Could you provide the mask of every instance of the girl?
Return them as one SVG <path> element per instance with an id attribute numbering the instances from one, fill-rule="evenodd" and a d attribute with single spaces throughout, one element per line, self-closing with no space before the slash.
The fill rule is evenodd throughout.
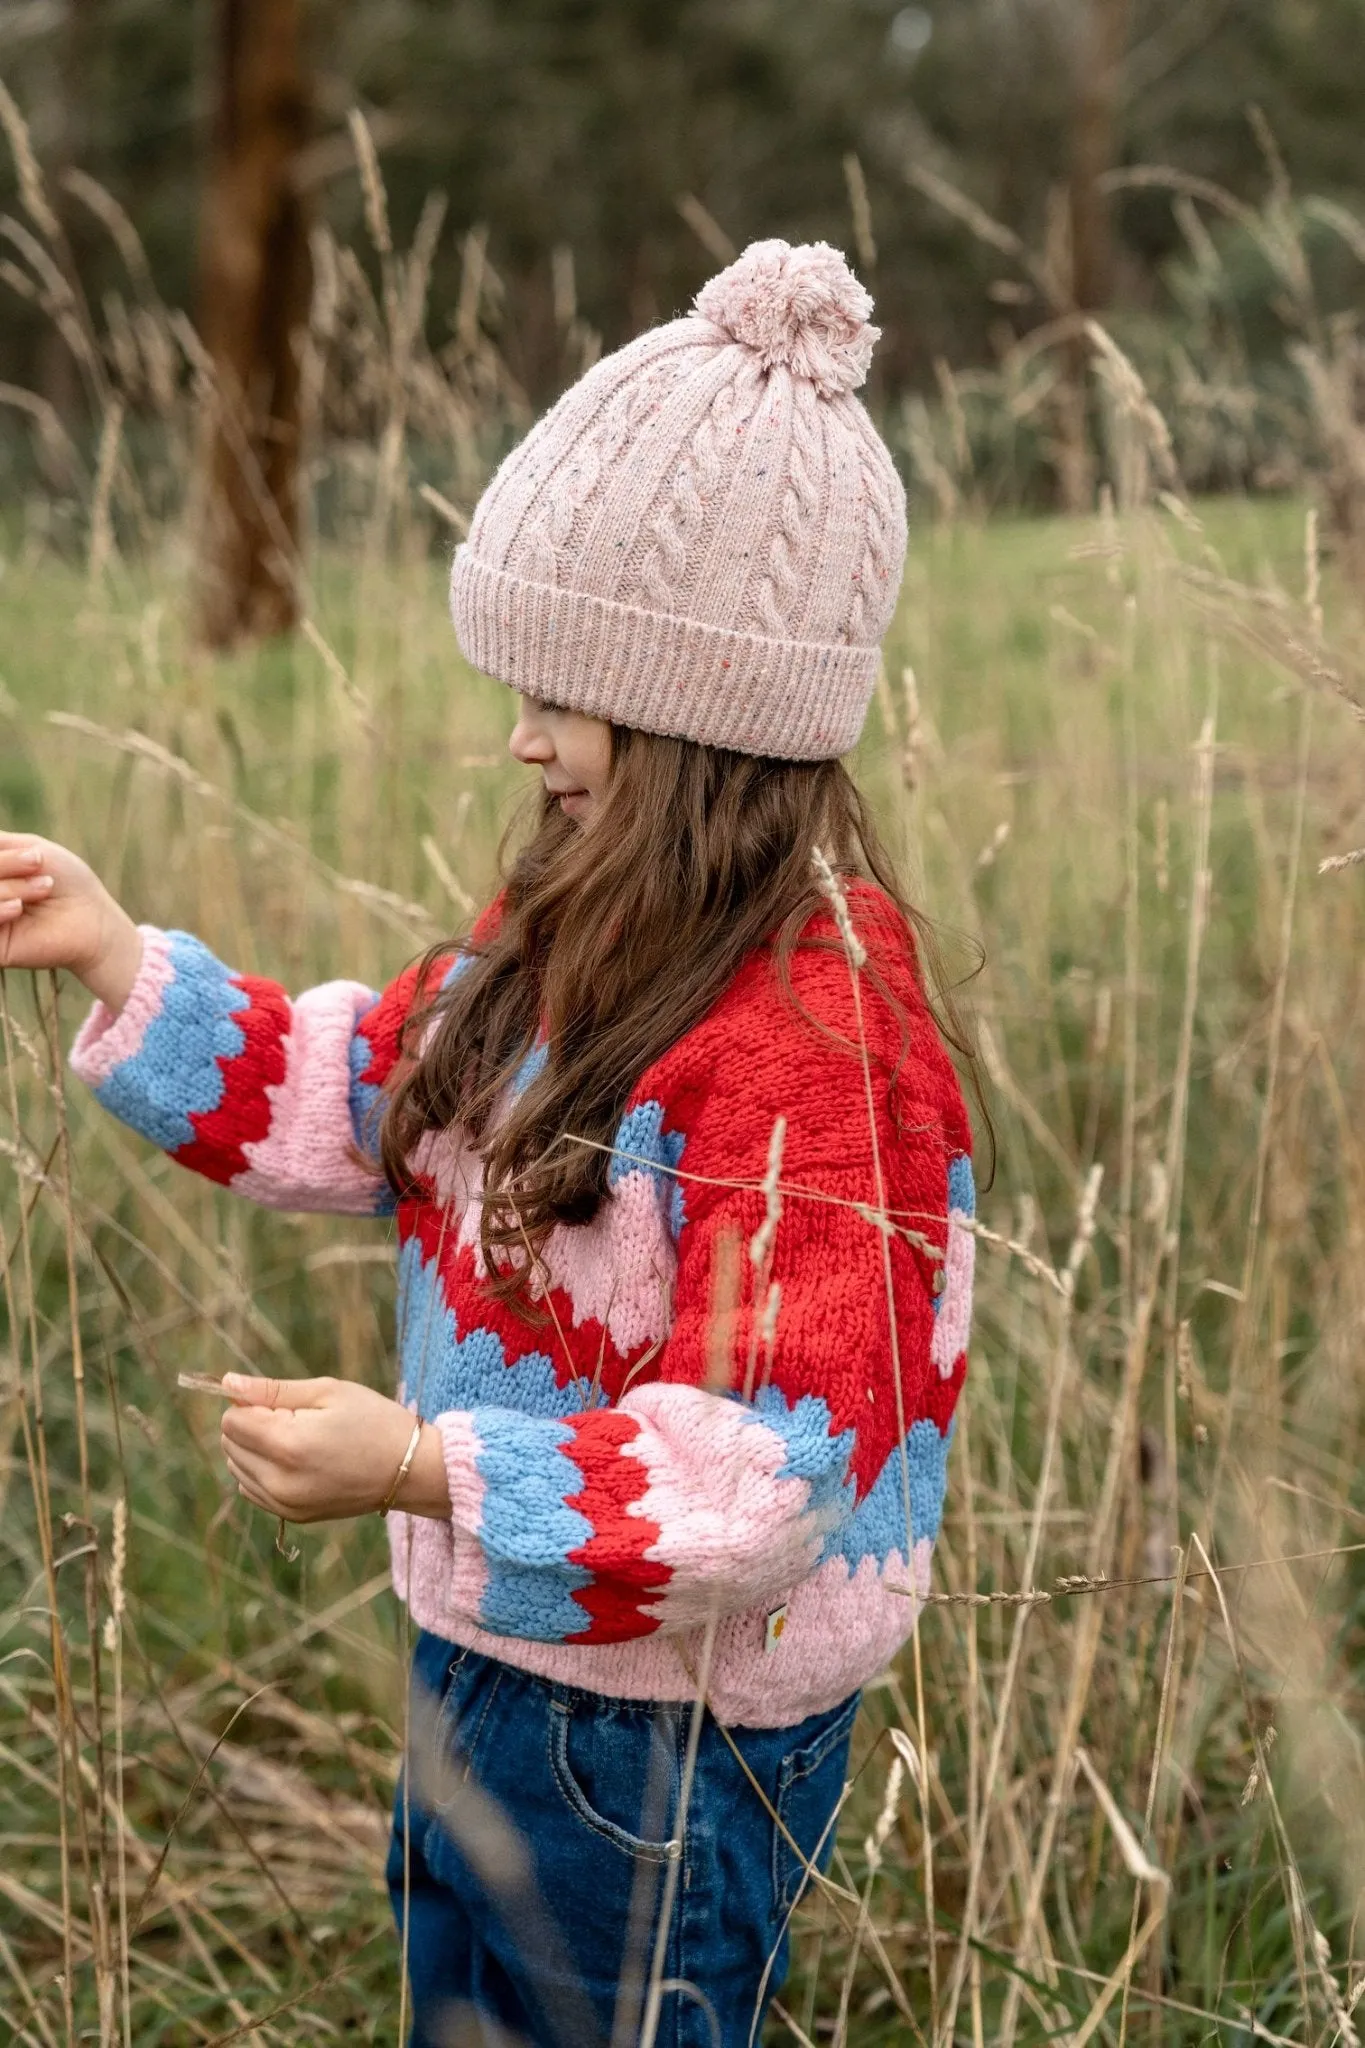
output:
<path id="1" fill-rule="evenodd" d="M 840 759 L 860 732 L 905 555 L 904 499 L 889 456 L 857 398 L 875 340 L 870 301 L 834 249 L 757 243 L 672 321 L 597 364 L 509 456 L 484 495 L 452 573 L 453 621 L 466 658 L 521 693 L 511 752 L 543 778 L 537 829 L 472 935 L 427 957 L 382 993 L 336 981 L 292 1001 L 273 982 L 233 973 L 187 934 L 137 928 L 70 852 L 9 834 L 0 839 L 0 959 L 74 970 L 97 998 L 72 1060 L 104 1105 L 189 1167 L 264 1204 L 396 1216 L 400 1285 L 398 1400 L 346 1381 L 228 1378 L 222 1450 L 242 1496 L 270 1514 L 304 1522 L 390 1510 L 394 1583 L 417 1625 L 415 1715 L 388 1867 L 421 2046 L 457 2038 L 747 2044 L 784 1972 L 791 1908 L 829 1854 L 859 1693 L 912 1629 L 939 1523 L 951 1418 L 965 1369 L 973 1248 L 969 1121 L 922 984 L 910 912 Z"/>

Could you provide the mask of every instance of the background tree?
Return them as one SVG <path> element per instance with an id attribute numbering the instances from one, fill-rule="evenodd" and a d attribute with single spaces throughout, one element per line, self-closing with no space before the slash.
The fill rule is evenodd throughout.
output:
<path id="1" fill-rule="evenodd" d="M 199 329 L 213 380 L 197 531 L 198 628 L 206 644 L 225 647 L 244 635 L 282 630 L 294 622 L 297 610 L 295 559 L 298 537 L 299 337 L 307 317 L 310 273 L 305 205 L 294 171 L 310 126 L 297 0 L 218 0 L 216 106 L 202 219 Z"/>
<path id="2" fill-rule="evenodd" d="M 717 260 L 677 205 L 690 193 L 733 245 L 770 233 L 853 244 L 845 159 L 858 159 L 878 244 L 879 397 L 887 406 L 936 384 L 936 364 L 995 372 L 1024 338 L 1071 300 L 1177 334 L 1183 308 L 1170 282 L 1190 250 L 1167 191 L 1124 189 L 1104 205 L 1101 167 L 1171 163 L 1253 200 L 1267 188 L 1266 162 L 1246 110 L 1259 105 L 1288 162 L 1296 191 L 1359 206 L 1365 198 L 1361 135 L 1365 12 L 1359 0 L 651 0 L 287 0 L 259 16 L 279 36 L 301 15 L 317 62 L 311 180 L 320 214 L 353 249 L 368 243 L 345 117 L 359 103 L 379 139 L 395 242 L 405 244 L 433 188 L 451 202 L 428 293 L 435 344 L 457 298 L 462 237 L 483 226 L 500 309 L 499 349 L 533 404 L 543 405 L 581 364 L 567 305 L 612 348 L 647 322 L 682 308 Z M 165 300 L 187 303 L 196 254 L 186 191 L 198 185 L 224 70 L 223 0 L 209 40 L 200 11 L 137 0 L 99 0 L 88 37 L 87 171 L 107 184 L 135 221 Z M 35 4 L 0 12 L 0 72 L 32 119 L 39 158 L 50 171 L 63 159 L 56 74 L 62 10 Z M 1229 255 L 1229 319 L 1253 362 L 1285 364 L 1274 278 L 1213 219 Z M 912 187 L 915 166 L 951 183 L 1054 265 L 1049 296 Z M 45 319 L 37 305 L 8 301 L 0 329 L 0 380 L 34 386 Z M 92 304 L 120 285 L 116 252 L 101 246 L 81 266 Z M 1068 486 L 1064 449 L 1049 464 L 1054 492 L 1083 502 L 1087 478 Z M 1355 276 L 1345 278 L 1327 310 L 1350 304 Z"/>
<path id="3" fill-rule="evenodd" d="M 72 200 L 66 185 L 67 173 L 82 166 L 88 157 L 92 139 L 91 60 L 98 41 L 101 0 L 64 0 L 52 43 L 50 119 L 52 142 L 49 164 L 52 204 L 60 221 L 70 273 L 74 280 L 83 276 L 95 243 L 88 212 Z M 82 393 L 78 367 L 64 337 L 54 324 L 45 330 L 39 374 L 40 389 L 65 420 L 79 411 Z"/>
<path id="4" fill-rule="evenodd" d="M 1130 0 L 1081 0 L 1076 27 L 1075 89 L 1068 187 L 1070 295 L 1077 317 L 1099 314 L 1108 306 L 1114 283 L 1112 204 L 1103 182 L 1119 161 L 1122 81 L 1130 17 Z M 1067 343 L 1068 374 L 1064 402 L 1064 430 L 1058 472 L 1061 499 L 1067 511 L 1082 512 L 1093 504 L 1095 492 L 1093 444 L 1087 421 L 1087 367 L 1090 347 L 1083 332 L 1075 332 Z"/>

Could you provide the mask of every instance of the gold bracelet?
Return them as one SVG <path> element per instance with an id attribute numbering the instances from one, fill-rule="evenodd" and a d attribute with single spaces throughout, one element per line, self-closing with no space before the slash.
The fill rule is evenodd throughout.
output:
<path id="1" fill-rule="evenodd" d="M 381 1516 L 387 1515 L 404 1480 L 410 1471 L 424 1427 L 423 1421 L 419 1418 L 415 1423 L 404 1456 L 386 1496 L 378 1511 Z"/>

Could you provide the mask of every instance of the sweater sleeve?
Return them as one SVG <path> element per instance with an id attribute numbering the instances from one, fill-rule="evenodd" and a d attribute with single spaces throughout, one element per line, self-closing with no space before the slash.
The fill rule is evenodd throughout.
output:
<path id="1" fill-rule="evenodd" d="M 197 938 L 144 926 L 142 965 L 128 999 L 116 1015 L 97 1002 L 72 1048 L 72 1068 L 112 1114 L 190 1169 L 268 1207 L 374 1215 L 390 1207 L 385 1182 L 355 1152 L 373 1150 L 380 1088 L 398 1053 L 403 1022 L 414 998 L 416 969 L 408 970 L 381 995 L 354 981 L 331 981 L 292 1000 L 273 980 L 231 972 Z"/>
<path id="2" fill-rule="evenodd" d="M 725 1193 L 699 1204 L 692 1186 L 676 1279 L 674 1321 L 653 1381 L 626 1392 L 620 1402 L 551 1419 L 491 1406 L 440 1415 L 462 1592 L 485 1626 L 501 1634 L 544 1641 L 600 1643 L 693 1627 L 711 1615 L 773 1610 L 828 1557 L 855 1558 L 865 1540 L 849 1528 L 860 1501 L 877 1517 L 882 1558 L 937 1532 L 944 1437 L 935 1416 L 955 1392 L 932 1360 L 936 1262 L 901 1235 L 892 1242 L 892 1285 L 903 1398 L 898 1404 L 881 1232 L 865 1213 L 867 1173 L 828 1171 L 818 1200 L 788 1197 L 771 1265 L 780 1301 L 770 1353 L 747 1246 L 764 1213 L 760 1195 Z M 929 1170 L 946 1187 L 942 1149 L 925 1146 Z M 724 1297 L 737 1279 L 741 1299 L 727 1314 Z M 945 1194 L 939 1194 L 937 1238 L 943 1244 Z"/>

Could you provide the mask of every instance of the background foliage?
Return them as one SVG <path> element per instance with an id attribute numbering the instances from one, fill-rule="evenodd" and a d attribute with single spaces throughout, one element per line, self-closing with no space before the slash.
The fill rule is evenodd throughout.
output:
<path id="1" fill-rule="evenodd" d="M 676 207 L 691 193 L 736 246 L 763 234 L 851 242 L 844 156 L 857 153 L 870 197 L 886 384 L 930 386 L 935 356 L 962 368 L 994 362 L 1037 316 L 1037 304 L 992 302 L 987 289 L 1004 267 L 906 184 L 912 161 L 952 181 L 1035 248 L 1047 239 L 1050 200 L 1067 176 L 1082 0 L 535 0 L 307 0 L 306 33 L 314 84 L 316 142 L 303 173 L 343 242 L 356 241 L 363 202 L 344 122 L 356 103 L 374 120 L 396 233 L 409 237 L 428 191 L 449 195 L 449 232 L 437 257 L 432 306 L 452 306 L 461 231 L 486 223 L 489 257 L 505 288 L 503 333 L 510 369 L 538 404 L 565 378 L 566 276 L 555 286 L 555 251 L 572 251 L 576 310 L 611 346 L 683 306 L 716 263 Z M 1365 14 L 1355 0 L 1130 0 L 1117 162 L 1173 164 L 1251 198 L 1265 183 L 1265 162 L 1245 110 L 1260 106 L 1303 190 L 1350 202 L 1365 192 L 1360 136 Z M 192 303 L 196 238 L 195 197 L 215 80 L 212 10 L 204 3 L 166 8 L 144 0 L 29 0 L 0 14 L 0 72 L 30 114 L 41 161 L 76 161 L 124 203 L 140 229 L 161 294 L 173 305 Z M 1119 306 L 1130 312 L 1179 312 L 1169 273 L 1190 252 L 1161 194 L 1129 194 L 1119 206 Z M 1273 278 L 1244 255 L 1228 283 L 1229 301 L 1262 322 L 1251 338 L 1263 352 Z M 43 331 L 39 315 L 4 323 L 0 375 L 28 382 Z M 90 236 L 83 269 L 94 301 L 118 280 L 116 258 Z"/>

